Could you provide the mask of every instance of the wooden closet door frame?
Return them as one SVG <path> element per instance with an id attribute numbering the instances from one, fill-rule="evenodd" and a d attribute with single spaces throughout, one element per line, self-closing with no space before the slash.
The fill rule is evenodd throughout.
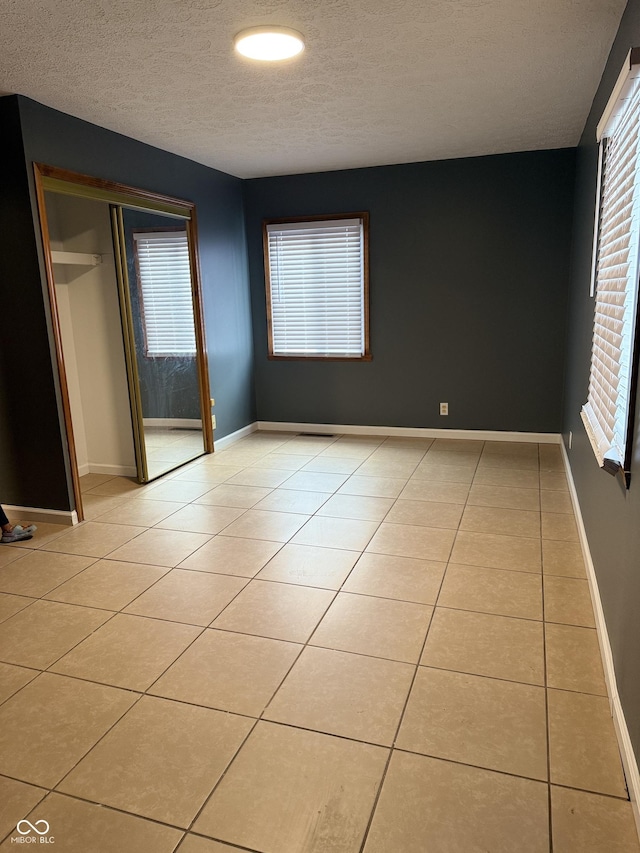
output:
<path id="1" fill-rule="evenodd" d="M 39 163 L 34 163 L 35 186 L 52 323 L 53 339 L 71 475 L 71 483 L 78 521 L 83 521 L 84 517 L 66 370 L 64 360 L 61 331 L 56 294 L 48 222 L 46 211 L 45 192 L 52 192 L 106 202 L 111 205 L 131 207 L 176 217 L 185 221 L 189 236 L 195 330 L 197 345 L 197 365 L 201 394 L 201 413 L 205 453 L 211 453 L 214 449 L 210 404 L 210 387 L 204 323 L 197 234 L 196 210 L 194 203 L 169 196 Z"/>

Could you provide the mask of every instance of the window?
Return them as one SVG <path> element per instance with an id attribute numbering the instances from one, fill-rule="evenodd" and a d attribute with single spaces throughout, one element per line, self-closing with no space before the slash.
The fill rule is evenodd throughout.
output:
<path id="1" fill-rule="evenodd" d="M 195 356 L 196 349 L 189 253 L 187 233 L 184 228 L 153 231 L 134 231 L 133 235 L 142 311 L 142 319 L 145 341 L 145 353 L 148 357 L 179 356 Z"/>
<path id="2" fill-rule="evenodd" d="M 264 230 L 269 356 L 273 358 L 298 358 L 370 360 L 368 322 L 368 213 L 359 213 L 287 221 L 275 220 L 265 222 Z"/>
<path id="3" fill-rule="evenodd" d="M 592 294 L 595 289 L 595 314 L 588 399 L 582 410 L 582 418 L 600 466 L 612 474 L 623 472 L 628 476 L 630 465 L 632 414 L 636 379 L 634 367 L 638 284 L 638 264 L 640 225 L 640 91 L 640 53 L 635 49 L 630 54 L 599 125 L 600 157 L 592 278 Z"/>

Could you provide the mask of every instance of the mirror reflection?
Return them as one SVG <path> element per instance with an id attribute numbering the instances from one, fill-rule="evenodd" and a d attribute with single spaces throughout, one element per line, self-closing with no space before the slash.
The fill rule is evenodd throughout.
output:
<path id="1" fill-rule="evenodd" d="M 176 218 L 134 209 L 124 209 L 122 213 L 133 340 L 135 349 L 135 379 L 138 383 L 140 415 L 146 460 L 146 479 L 150 480 L 202 454 L 205 450 L 202 422 L 200 385 L 198 367 L 187 222 Z"/>

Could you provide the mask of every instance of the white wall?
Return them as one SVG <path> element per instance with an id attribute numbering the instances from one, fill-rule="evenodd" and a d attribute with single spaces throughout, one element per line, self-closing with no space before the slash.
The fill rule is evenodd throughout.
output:
<path id="1" fill-rule="evenodd" d="M 47 193 L 47 211 L 51 232 L 52 247 L 68 251 L 103 255 L 103 263 L 94 267 L 55 264 L 54 271 L 76 449 L 80 474 L 91 472 L 136 475 L 132 428 L 108 205 L 101 202 Z"/>
<path id="2" fill-rule="evenodd" d="M 55 271 L 56 285 L 56 296 L 62 341 L 63 354 L 64 358 L 75 443 L 77 463 L 80 475 L 89 473 L 89 459 L 83 413 L 81 391 L 78 372 L 68 284 L 57 281 L 63 270 L 56 267 Z"/>

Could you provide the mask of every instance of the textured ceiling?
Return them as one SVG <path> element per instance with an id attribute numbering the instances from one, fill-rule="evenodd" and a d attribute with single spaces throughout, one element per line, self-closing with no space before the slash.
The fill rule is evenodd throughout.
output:
<path id="1" fill-rule="evenodd" d="M 4 0 L 0 5 L 0 91 L 17 92 L 75 116 L 241 177 L 306 172 L 569 146 L 578 141 L 625 5 L 623 0 L 160 0 Z M 231 38 L 243 27 L 273 23 L 292 27 L 306 34 L 307 49 L 300 57 L 276 66 L 264 66 L 235 56 Z"/>

